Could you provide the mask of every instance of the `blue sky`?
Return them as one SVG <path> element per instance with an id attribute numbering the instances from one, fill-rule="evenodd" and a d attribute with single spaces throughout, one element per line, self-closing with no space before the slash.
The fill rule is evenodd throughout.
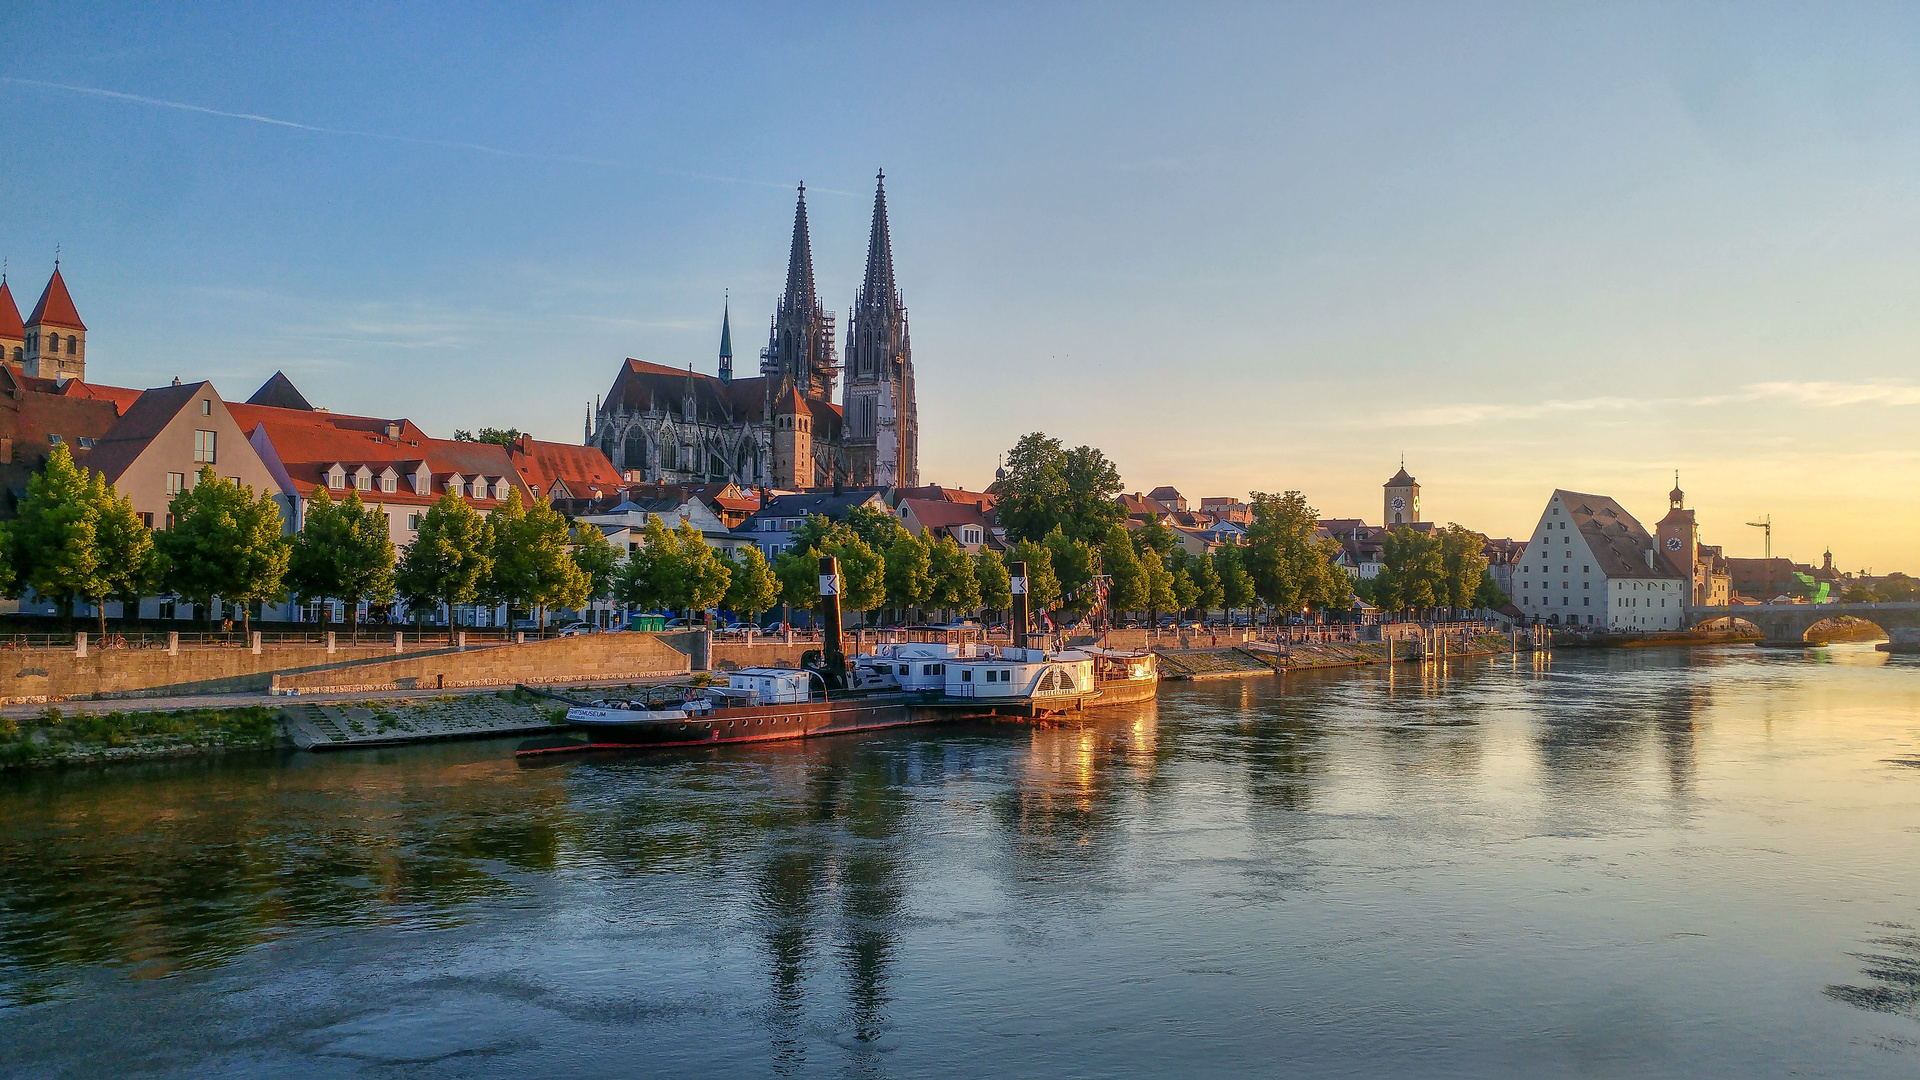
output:
<path id="1" fill-rule="evenodd" d="M 783 278 L 795 183 L 808 183 L 818 281 L 827 304 L 845 311 L 861 269 L 874 172 L 886 167 L 899 278 L 912 315 L 927 480 L 979 486 L 1018 435 L 1034 429 L 1106 448 L 1134 490 L 1171 482 L 1192 496 L 1300 488 L 1329 515 L 1380 517 L 1380 486 L 1405 452 L 1429 517 L 1524 536 L 1555 486 L 1608 493 L 1652 521 L 1677 468 L 1712 542 L 1757 556 L 1760 533 L 1741 524 L 1772 513 L 1777 551 L 1809 559 L 1830 543 L 1843 567 L 1918 570 L 1916 341 L 1920 339 L 1920 13 L 1902 6 L 1627 5 L 1007 6 L 117 7 L 12 4 L 3 17 L 9 58 L 0 87 L 0 244 L 23 308 L 37 296 L 56 246 L 90 334 L 89 376 L 130 386 L 203 375 L 240 398 L 280 367 L 317 403 L 344 411 L 408 415 L 434 432 L 495 424 L 571 440 L 623 355 L 713 371 L 723 292 L 731 291 L 738 349 L 750 365 Z"/>

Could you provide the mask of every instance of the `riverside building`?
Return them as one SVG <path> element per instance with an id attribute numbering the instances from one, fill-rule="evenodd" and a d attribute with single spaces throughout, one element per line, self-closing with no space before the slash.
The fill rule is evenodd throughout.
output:
<path id="1" fill-rule="evenodd" d="M 1664 553 L 1661 543 L 1614 499 L 1603 496 L 1557 489 L 1549 500 L 1513 574 L 1513 601 L 1525 617 L 1549 624 L 1583 628 L 1651 631 L 1684 629 L 1684 611 L 1690 596 L 1690 575 L 1677 567 Z"/>

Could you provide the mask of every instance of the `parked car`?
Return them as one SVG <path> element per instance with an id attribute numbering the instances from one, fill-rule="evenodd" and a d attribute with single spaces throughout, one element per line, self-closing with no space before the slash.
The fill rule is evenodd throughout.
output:
<path id="1" fill-rule="evenodd" d="M 561 625 L 556 629 L 559 637 L 568 637 L 582 635 L 592 632 L 593 628 L 584 621 L 575 621 Z"/>

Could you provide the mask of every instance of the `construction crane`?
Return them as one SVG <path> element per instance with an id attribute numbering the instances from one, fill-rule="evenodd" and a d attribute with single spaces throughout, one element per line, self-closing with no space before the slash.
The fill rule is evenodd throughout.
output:
<path id="1" fill-rule="evenodd" d="M 1773 599 L 1771 553 L 1771 515 L 1769 514 L 1759 521 L 1746 523 L 1749 527 L 1755 527 L 1763 529 L 1765 541 L 1765 560 L 1764 564 L 1767 577 L 1766 588 L 1767 595 L 1762 602 L 1771 603 Z"/>

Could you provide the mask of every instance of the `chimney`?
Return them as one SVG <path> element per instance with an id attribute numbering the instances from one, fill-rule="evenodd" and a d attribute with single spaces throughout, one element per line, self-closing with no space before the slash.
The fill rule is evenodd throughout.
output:
<path id="1" fill-rule="evenodd" d="M 397 421 L 388 421 L 386 425 L 386 433 L 388 438 L 398 442 L 402 429 L 401 423 Z"/>

